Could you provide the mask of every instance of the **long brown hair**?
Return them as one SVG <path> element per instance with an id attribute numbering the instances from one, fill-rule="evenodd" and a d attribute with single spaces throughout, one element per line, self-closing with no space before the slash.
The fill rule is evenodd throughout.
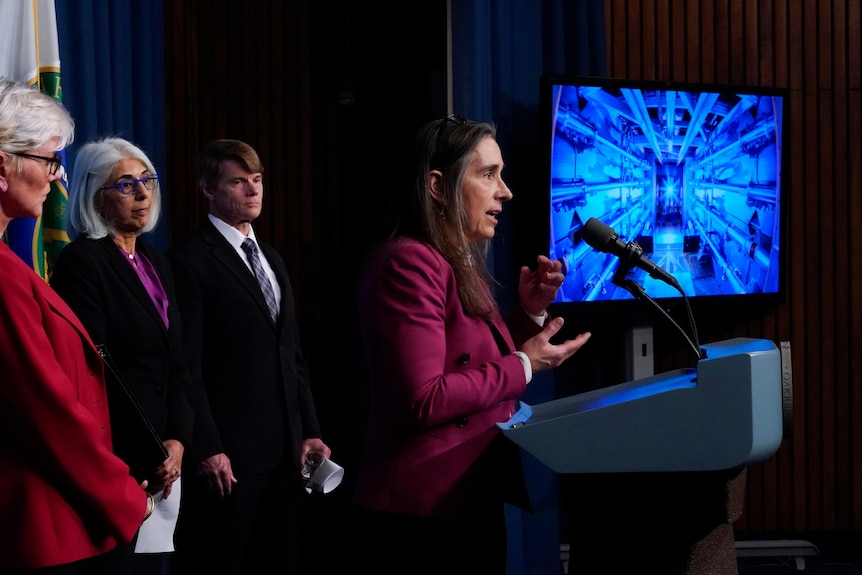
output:
<path id="1" fill-rule="evenodd" d="M 463 178 L 478 145 L 486 138 L 496 138 L 496 128 L 493 124 L 470 121 L 460 116 L 452 115 L 428 123 L 418 131 L 414 149 L 414 188 L 406 203 L 402 207 L 394 235 L 409 236 L 424 242 L 436 249 L 453 267 L 463 307 L 468 314 L 489 319 L 498 313 L 498 308 L 490 289 L 491 276 L 486 261 L 491 245 L 490 240 L 468 241 L 466 229 L 467 218 L 463 208 Z M 436 201 L 431 193 L 428 174 L 432 170 L 440 170 L 443 202 Z"/>

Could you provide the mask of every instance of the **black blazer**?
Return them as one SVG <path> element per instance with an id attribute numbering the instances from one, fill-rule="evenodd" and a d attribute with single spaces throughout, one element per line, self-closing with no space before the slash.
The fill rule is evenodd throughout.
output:
<path id="1" fill-rule="evenodd" d="M 182 321 L 178 308 L 172 273 L 165 255 L 138 238 L 136 248 L 137 254 L 143 254 L 153 265 L 167 294 L 169 329 L 165 326 L 153 302 L 136 273 L 110 237 L 95 240 L 80 237 L 61 250 L 49 283 L 79 317 L 96 344 L 105 344 L 121 374 L 132 389 L 145 414 L 163 439 L 177 439 L 188 447 L 192 438 L 193 420 L 192 401 L 188 394 L 194 390 L 185 364 L 182 343 Z M 123 438 L 114 434 L 114 443 L 118 451 L 122 451 Z"/>
<path id="2" fill-rule="evenodd" d="M 285 266 L 279 254 L 270 246 L 258 244 L 276 274 L 282 294 L 278 323 L 273 324 L 259 285 L 247 265 L 207 218 L 199 229 L 185 243 L 167 252 L 173 268 L 185 329 L 184 338 L 188 364 L 193 380 L 205 390 L 204 399 L 197 405 L 192 453 L 199 460 L 223 452 L 229 456 L 234 472 L 258 474 L 272 471 L 285 460 L 299 467 L 302 439 L 322 436 L 309 383 L 308 367 L 302 353 L 291 287 Z"/>

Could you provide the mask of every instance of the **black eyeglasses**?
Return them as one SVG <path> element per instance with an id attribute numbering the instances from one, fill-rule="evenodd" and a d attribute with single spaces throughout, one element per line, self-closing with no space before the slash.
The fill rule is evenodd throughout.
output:
<path id="1" fill-rule="evenodd" d="M 119 181 L 116 185 L 103 187 L 102 190 L 115 189 L 119 190 L 124 196 L 131 196 L 136 194 L 138 183 L 143 184 L 146 189 L 151 191 L 157 188 L 159 184 L 159 176 L 156 174 L 151 174 L 140 178 L 126 178 Z"/>
<path id="2" fill-rule="evenodd" d="M 59 155 L 55 155 L 52 157 L 42 156 L 25 153 L 12 152 L 8 152 L 9 154 L 34 160 L 42 161 L 47 164 L 50 175 L 55 175 L 62 164 L 62 159 Z"/>
<path id="3" fill-rule="evenodd" d="M 468 120 L 463 116 L 452 113 L 440 120 L 436 132 L 434 154 L 432 158 L 431 165 L 434 166 L 440 164 L 439 157 L 441 153 L 441 145 L 446 129 L 449 125 L 459 126 L 468 123 Z"/>
<path id="4" fill-rule="evenodd" d="M 436 143 L 439 147 L 441 137 L 450 123 L 456 126 L 467 124 L 467 119 L 463 116 L 453 113 L 440 120 L 437 130 Z"/>
<path id="5" fill-rule="evenodd" d="M 466 124 L 468 120 L 464 116 L 457 114 L 448 114 L 445 118 L 443 118 L 442 122 L 444 126 L 450 122 L 456 125 L 461 125 Z"/>

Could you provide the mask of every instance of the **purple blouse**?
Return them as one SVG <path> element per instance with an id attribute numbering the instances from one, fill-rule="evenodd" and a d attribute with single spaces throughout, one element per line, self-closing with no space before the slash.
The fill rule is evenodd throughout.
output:
<path id="1" fill-rule="evenodd" d="M 141 252 L 137 252 L 133 257 L 122 249 L 121 251 L 136 272 L 150 296 L 166 327 L 170 327 L 167 312 L 169 304 L 166 293 L 159 277 L 153 265 Z"/>

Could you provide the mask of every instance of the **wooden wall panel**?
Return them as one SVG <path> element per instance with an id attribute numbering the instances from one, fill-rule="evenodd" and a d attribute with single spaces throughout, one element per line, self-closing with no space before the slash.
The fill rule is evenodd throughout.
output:
<path id="1" fill-rule="evenodd" d="M 862 273 L 862 253 L 855 245 L 862 226 L 862 187 L 860 183 L 862 104 L 860 93 L 860 8 L 857 0 L 609 0 L 606 5 L 608 71 L 612 77 L 786 87 L 791 90 L 787 169 L 782 177 L 787 187 L 788 295 L 783 304 L 767 309 L 699 310 L 698 322 L 701 342 L 740 335 L 791 342 L 794 373 L 794 407 L 792 423 L 776 456 L 749 470 L 746 509 L 736 528 L 751 532 L 844 531 L 862 529 L 862 354 L 859 347 L 862 311 L 858 296 Z M 673 346 L 662 345 L 675 337 L 656 325 L 656 371 L 671 370 L 686 360 Z"/>
<path id="2" fill-rule="evenodd" d="M 207 142 L 216 138 L 234 138 L 246 141 L 257 149 L 264 165 L 264 210 L 255 225 L 256 233 L 265 241 L 280 250 L 291 270 L 300 269 L 303 247 L 312 244 L 314 218 L 310 218 L 312 192 L 310 139 L 313 122 L 308 110 L 311 91 L 309 3 L 257 2 L 252 9 L 237 9 L 236 3 L 225 0 L 167 2 L 165 7 L 168 135 L 168 161 L 172 180 L 168 237 L 168 245 L 182 240 L 197 228 L 206 211 L 206 205 L 197 189 L 196 172 L 198 153 Z M 295 297 L 302 298 L 305 285 L 301 282 L 294 282 Z"/>
<path id="3" fill-rule="evenodd" d="M 264 162 L 265 208 L 255 227 L 264 240 L 280 249 L 311 240 L 311 219 L 301 217 L 301 199 L 308 195 L 307 165 L 303 161 L 308 151 L 302 146 L 303 134 L 298 128 L 303 95 L 309 93 L 308 50 L 302 46 L 309 41 L 300 23 L 309 20 L 303 13 L 308 3 L 261 2 L 252 10 L 237 10 L 236 3 L 225 0 L 166 2 L 167 67 L 168 77 L 169 162 L 174 185 L 184 190 L 171 205 L 169 243 L 181 240 L 197 227 L 206 208 L 196 188 L 197 153 L 210 140 L 216 138 L 238 138 L 254 146 Z"/>

